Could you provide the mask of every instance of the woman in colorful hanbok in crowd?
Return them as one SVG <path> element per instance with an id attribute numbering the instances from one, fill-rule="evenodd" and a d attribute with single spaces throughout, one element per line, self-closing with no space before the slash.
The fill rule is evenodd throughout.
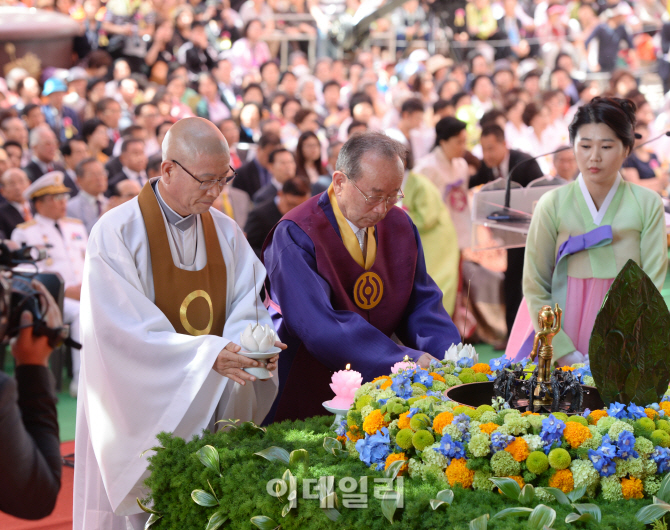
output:
<path id="1" fill-rule="evenodd" d="M 546 194 L 540 199 L 534 212 L 527 239 L 523 280 L 524 300 L 519 309 L 506 352 L 507 358 L 517 362 L 528 357 L 532 348 L 533 336 L 537 329 L 537 315 L 541 306 L 558 304 L 563 310 L 563 327 L 553 341 L 555 361 L 562 366 L 582 362 L 588 359 L 588 347 L 596 316 L 614 279 L 628 260 L 633 259 L 646 273 L 660 290 L 665 279 L 668 257 L 664 211 L 660 196 L 652 191 L 622 179 L 620 172 L 623 162 L 632 151 L 635 143 L 635 104 L 628 100 L 599 97 L 579 108 L 568 130 L 580 172 L 576 180 Z"/>

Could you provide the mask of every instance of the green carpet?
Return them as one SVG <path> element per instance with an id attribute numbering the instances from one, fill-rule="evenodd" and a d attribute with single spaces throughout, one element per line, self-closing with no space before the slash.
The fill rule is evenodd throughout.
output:
<path id="1" fill-rule="evenodd" d="M 67 441 L 74 440 L 75 436 L 76 399 L 71 397 L 68 391 L 66 390 L 58 394 L 57 410 L 60 429 L 60 435 L 61 441 Z M 500 357 L 505 352 L 496 350 L 491 345 L 485 344 L 474 345 L 479 355 L 479 361 L 488 363 L 493 358 Z M 13 373 L 14 362 L 9 353 L 5 358 L 5 364 L 4 371 L 10 374 Z M 63 388 L 68 389 L 70 380 L 68 379 L 66 374 L 63 375 Z"/>

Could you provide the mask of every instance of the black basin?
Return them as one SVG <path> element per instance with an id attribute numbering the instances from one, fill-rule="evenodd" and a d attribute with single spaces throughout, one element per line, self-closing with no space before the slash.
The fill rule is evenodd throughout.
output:
<path id="1" fill-rule="evenodd" d="M 488 382 L 481 382 L 466 384 L 455 386 L 445 391 L 445 395 L 450 399 L 464 405 L 475 407 L 482 405 L 490 405 L 494 396 L 493 381 Z M 596 387 L 582 385 L 583 391 L 583 409 L 589 408 L 590 410 L 603 409 L 605 406 Z"/>

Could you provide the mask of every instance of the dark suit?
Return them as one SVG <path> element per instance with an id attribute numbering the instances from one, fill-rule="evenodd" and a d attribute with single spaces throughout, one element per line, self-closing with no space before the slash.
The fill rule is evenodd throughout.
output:
<path id="1" fill-rule="evenodd" d="M 232 183 L 233 187 L 245 191 L 251 199 L 257 191 L 266 183 L 261 181 L 261 177 L 254 158 L 242 165 L 237 171 L 237 175 Z"/>
<path id="2" fill-rule="evenodd" d="M 507 259 L 508 263 L 504 281 L 504 289 L 506 309 L 506 320 L 509 334 L 523 297 L 522 286 L 522 281 L 524 262 L 525 248 L 513 248 L 507 250 Z M 508 171 L 514 170 L 511 180 L 525 187 L 532 181 L 543 176 L 541 169 L 535 160 L 527 154 L 516 150 L 509 150 L 509 160 Z M 469 180 L 469 186 L 472 187 L 495 180 L 492 169 L 482 163 L 478 172 Z M 522 161 L 522 165 L 513 170 Z"/>
<path id="3" fill-rule="evenodd" d="M 122 171 L 123 166 L 119 158 L 120 157 L 110 157 L 108 161 L 106 162 L 105 167 L 108 176 L 111 177 L 116 175 Z"/>
<path id="4" fill-rule="evenodd" d="M 64 175 L 64 179 L 63 181 L 64 185 L 70 189 L 70 195 L 73 197 L 77 195 L 79 190 L 77 186 L 66 172 L 64 167 L 57 163 L 52 163 L 53 167 L 53 171 L 61 171 Z M 31 161 L 28 165 L 22 168 L 26 173 L 30 181 L 33 182 L 45 174 L 40 167 L 35 161 Z"/>
<path id="5" fill-rule="evenodd" d="M 129 179 L 129 176 L 122 170 L 116 174 L 108 179 L 108 188 L 105 194 L 108 198 L 111 197 L 112 190 L 113 186 L 124 180 Z"/>
<path id="6" fill-rule="evenodd" d="M 270 182 L 261 188 L 254 194 L 252 198 L 254 205 L 259 205 L 268 201 L 274 198 L 277 194 L 277 189 L 272 182 Z"/>
<path id="7" fill-rule="evenodd" d="M 0 371 L 0 446 L 2 450 L 0 454 L 0 511 L 25 519 L 39 519 L 51 514 L 60 488 L 61 464 L 59 430 L 51 375 L 47 367 L 33 365 L 16 366 L 15 380 Z"/>
<path id="8" fill-rule="evenodd" d="M 10 238 L 12 232 L 17 225 L 24 222 L 25 220 L 20 212 L 10 203 L 6 203 L 0 206 L 0 229 L 4 234 L 6 238 Z"/>
<path id="9" fill-rule="evenodd" d="M 248 242 L 258 257 L 260 258 L 261 250 L 266 237 L 274 226 L 282 217 L 282 216 L 275 203 L 274 198 L 256 206 L 249 214 L 244 230 L 247 236 Z"/>

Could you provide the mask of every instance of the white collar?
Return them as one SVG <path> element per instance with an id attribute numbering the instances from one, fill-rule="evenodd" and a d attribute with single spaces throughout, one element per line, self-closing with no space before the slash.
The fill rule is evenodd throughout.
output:
<path id="1" fill-rule="evenodd" d="M 93 205 L 95 205 L 97 201 L 103 202 L 104 197 L 102 194 L 97 196 L 93 196 L 89 194 L 83 190 L 80 190 L 79 195 L 88 202 Z"/>
<path id="2" fill-rule="evenodd" d="M 365 230 L 361 228 L 359 228 L 345 217 L 345 219 L 348 224 L 354 233 L 355 234 L 356 234 L 361 230 Z"/>
<path id="3" fill-rule="evenodd" d="M 593 200 L 587 188 L 582 174 L 580 173 L 577 179 L 582 193 L 595 225 L 599 227 L 614 197 L 622 180 L 621 174 L 617 172 L 617 176 L 604 201 L 599 210 L 597 209 Z"/>

